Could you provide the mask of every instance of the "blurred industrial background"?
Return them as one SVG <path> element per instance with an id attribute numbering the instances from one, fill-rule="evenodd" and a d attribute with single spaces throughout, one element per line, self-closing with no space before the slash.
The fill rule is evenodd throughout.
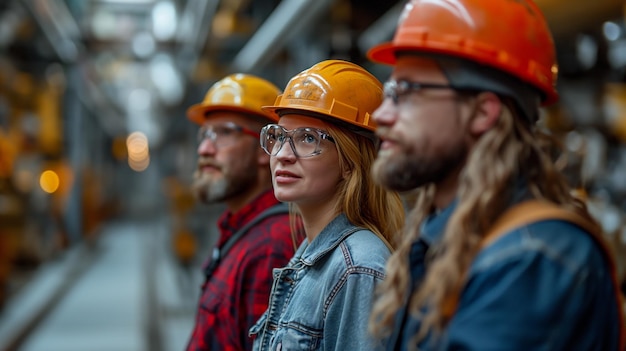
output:
<path id="1" fill-rule="evenodd" d="M 341 58 L 361 64 L 385 81 L 389 68 L 368 63 L 364 54 L 373 45 L 391 38 L 404 0 L 4 0 L 0 2 L 0 350 L 51 351 L 95 350 L 164 351 L 183 349 L 193 321 L 201 277 L 199 267 L 215 237 L 213 226 L 221 208 L 198 205 L 189 190 L 196 159 L 196 126 L 185 118 L 186 107 L 201 101 L 208 87 L 225 75 L 236 72 L 255 73 L 283 87 L 292 75 L 326 58 Z M 626 8 L 623 0 L 535 0 L 546 15 L 555 36 L 560 66 L 560 103 L 544 111 L 543 122 L 570 152 L 564 167 L 573 184 L 586 191 L 591 206 L 621 260 L 626 259 L 626 29 Z"/>

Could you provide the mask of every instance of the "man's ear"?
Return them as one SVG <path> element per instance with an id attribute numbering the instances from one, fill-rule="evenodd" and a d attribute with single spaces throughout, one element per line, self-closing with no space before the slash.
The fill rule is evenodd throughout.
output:
<path id="1" fill-rule="evenodd" d="M 495 93 L 489 92 L 482 92 L 475 98 L 475 112 L 474 117 L 470 124 L 470 133 L 476 136 L 481 135 L 491 129 L 496 123 L 500 117 L 502 109 L 502 101 Z"/>

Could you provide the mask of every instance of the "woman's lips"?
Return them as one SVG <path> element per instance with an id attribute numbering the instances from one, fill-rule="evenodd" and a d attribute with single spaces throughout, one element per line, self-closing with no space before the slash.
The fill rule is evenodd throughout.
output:
<path id="1" fill-rule="evenodd" d="M 294 173 L 282 170 L 279 170 L 274 172 L 276 183 L 285 184 L 296 182 L 300 177 L 295 174 Z"/>

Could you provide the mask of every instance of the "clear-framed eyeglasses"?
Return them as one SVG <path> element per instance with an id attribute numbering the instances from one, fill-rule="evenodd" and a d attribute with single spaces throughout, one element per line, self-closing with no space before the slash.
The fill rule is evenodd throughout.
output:
<path id="1" fill-rule="evenodd" d="M 454 89 L 454 87 L 450 85 L 446 84 L 422 83 L 408 81 L 406 80 L 390 80 L 385 82 L 383 88 L 385 98 L 391 98 L 395 105 L 398 103 L 399 98 L 412 92 L 418 92 L 425 89 Z"/>
<path id="2" fill-rule="evenodd" d="M 227 122 L 214 125 L 204 125 L 198 130 L 197 139 L 199 144 L 206 140 L 210 140 L 216 148 L 226 147 L 235 143 L 241 134 L 246 134 L 259 139 L 259 133 L 247 128 L 238 125 L 232 122 Z"/>
<path id="3" fill-rule="evenodd" d="M 276 156 L 282 148 L 286 141 L 288 141 L 295 155 L 299 158 L 305 158 L 319 155 L 322 151 L 321 144 L 324 140 L 335 143 L 334 139 L 325 131 L 313 128 L 306 127 L 302 127 L 291 130 L 287 130 L 281 126 L 276 124 L 269 124 L 262 129 L 260 135 L 260 144 L 264 151 L 271 156 Z"/>

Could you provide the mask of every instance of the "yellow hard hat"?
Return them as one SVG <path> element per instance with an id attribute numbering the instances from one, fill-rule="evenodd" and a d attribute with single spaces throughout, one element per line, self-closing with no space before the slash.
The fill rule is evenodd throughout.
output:
<path id="1" fill-rule="evenodd" d="M 283 94 L 278 96 L 273 106 L 264 106 L 263 110 L 273 114 L 277 117 L 287 113 L 312 114 L 322 118 L 327 117 L 370 131 L 375 131 L 376 125 L 370 114 L 383 102 L 383 93 L 382 84 L 371 74 L 360 66 L 350 62 L 339 60 L 327 60 L 319 63 L 293 77 L 288 83 Z"/>
<path id="2" fill-rule="evenodd" d="M 274 123 L 278 120 L 275 116 L 262 110 L 260 107 L 273 103 L 280 92 L 280 89 L 270 82 L 257 76 L 239 73 L 230 75 L 215 83 L 208 91 L 203 101 L 188 108 L 187 113 L 188 118 L 194 122 L 202 125 L 209 117 L 211 112 L 220 111 L 231 111 L 260 116 Z"/>

